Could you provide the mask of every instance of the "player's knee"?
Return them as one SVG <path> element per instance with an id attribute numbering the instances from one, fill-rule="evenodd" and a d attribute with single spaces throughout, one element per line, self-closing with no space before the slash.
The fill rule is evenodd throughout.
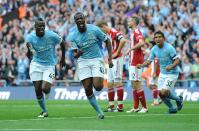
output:
<path id="1" fill-rule="evenodd" d="M 160 92 L 159 90 L 159 95 L 161 99 L 162 99 L 166 98 L 169 94 L 169 91 L 167 90 L 161 90 Z"/>
<path id="2" fill-rule="evenodd" d="M 51 87 L 51 83 L 47 82 L 48 81 L 43 81 L 42 86 L 42 91 L 46 94 L 50 93 Z"/>
<path id="3" fill-rule="evenodd" d="M 103 88 L 103 81 L 101 84 L 100 82 L 95 84 L 94 83 L 94 87 L 96 91 L 101 91 Z"/>
<path id="4" fill-rule="evenodd" d="M 162 100 L 163 99 L 165 98 L 161 92 L 159 92 L 159 96 Z"/>
<path id="5" fill-rule="evenodd" d="M 108 89 L 112 89 L 113 87 L 113 83 L 108 83 Z"/>
<path id="6" fill-rule="evenodd" d="M 93 90 L 91 89 L 85 89 L 86 96 L 91 96 L 93 94 Z"/>
<path id="7" fill-rule="evenodd" d="M 96 86 L 95 89 L 97 91 L 101 91 L 103 88 L 103 86 Z"/>
<path id="8" fill-rule="evenodd" d="M 121 82 L 116 82 L 114 85 L 114 87 L 118 87 L 123 86 L 123 83 Z"/>
<path id="9" fill-rule="evenodd" d="M 49 94 L 51 89 L 50 87 L 45 87 L 47 88 L 42 88 L 42 90 L 45 94 Z"/>
<path id="10" fill-rule="evenodd" d="M 140 81 L 133 81 L 132 84 L 133 88 L 138 90 L 141 89 L 141 85 Z"/>
<path id="11" fill-rule="evenodd" d="M 37 99 L 41 99 L 43 96 L 42 89 L 37 89 L 35 90 L 36 96 Z"/>

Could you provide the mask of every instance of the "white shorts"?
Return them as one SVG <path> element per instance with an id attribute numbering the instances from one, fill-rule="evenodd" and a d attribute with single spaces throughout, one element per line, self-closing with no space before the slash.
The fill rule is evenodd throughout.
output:
<path id="1" fill-rule="evenodd" d="M 130 66 L 129 69 L 129 80 L 137 81 L 141 81 L 141 77 L 143 69 L 141 68 L 139 69 L 135 66 Z"/>
<path id="2" fill-rule="evenodd" d="M 166 74 L 162 74 L 160 73 L 158 80 L 158 90 L 165 89 L 169 90 L 174 87 L 175 84 L 178 78 L 178 75 Z"/>
<path id="3" fill-rule="evenodd" d="M 39 64 L 35 62 L 31 62 L 30 64 L 30 68 L 29 73 L 31 81 L 38 81 L 42 80 L 46 81 L 50 83 L 52 83 L 53 80 L 55 76 L 55 66 L 46 66 Z"/>
<path id="4" fill-rule="evenodd" d="M 122 82 L 122 78 L 123 68 L 123 57 L 118 57 L 120 58 L 114 59 L 112 60 L 113 64 L 113 67 L 111 68 L 107 68 L 107 72 L 108 76 L 107 81 L 109 82 L 113 82 L 111 83 L 116 82 Z"/>
<path id="5" fill-rule="evenodd" d="M 83 80 L 87 78 L 94 77 L 100 77 L 104 78 L 105 72 L 104 62 L 103 58 L 96 58 L 92 59 L 81 59 L 77 61 L 77 68 L 79 79 L 79 80 Z"/>

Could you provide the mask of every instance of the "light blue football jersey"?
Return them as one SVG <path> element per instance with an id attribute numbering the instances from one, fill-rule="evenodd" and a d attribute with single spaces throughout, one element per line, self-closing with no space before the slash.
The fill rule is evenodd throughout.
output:
<path id="1" fill-rule="evenodd" d="M 31 48 L 33 51 L 33 57 L 32 61 L 35 62 L 36 62 L 42 65 L 49 66 L 53 66 L 57 64 L 57 57 L 55 53 L 55 47 L 56 45 L 61 43 L 62 39 L 59 35 L 54 32 L 49 30 L 45 30 L 45 35 L 43 37 L 39 37 L 37 36 L 35 31 L 31 32 L 27 37 L 26 42 L 30 44 Z"/>
<path id="2" fill-rule="evenodd" d="M 78 59 L 84 58 L 83 59 L 101 58 L 103 57 L 102 49 L 101 49 L 103 41 L 106 41 L 108 37 L 107 36 L 105 33 L 103 33 L 101 29 L 96 26 L 91 24 L 87 24 L 87 30 L 85 32 L 81 33 L 79 32 L 77 27 L 76 26 L 70 34 L 69 37 L 70 44 L 71 42 L 72 49 L 80 49 L 84 52 L 83 53 Z"/>
<path id="3" fill-rule="evenodd" d="M 174 60 L 177 56 L 175 48 L 170 44 L 165 42 L 164 43 L 164 44 L 162 48 L 159 48 L 156 44 L 151 50 L 149 60 L 152 61 L 153 61 L 155 57 L 157 57 L 159 62 L 160 68 L 160 72 L 163 74 L 178 74 L 179 72 L 177 66 L 171 70 L 169 71 L 168 72 L 165 68 L 173 63 Z"/>

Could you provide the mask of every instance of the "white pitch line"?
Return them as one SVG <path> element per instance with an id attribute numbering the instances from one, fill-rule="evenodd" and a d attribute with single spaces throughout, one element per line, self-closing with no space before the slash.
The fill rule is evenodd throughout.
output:
<path id="1" fill-rule="evenodd" d="M 10 107 L 19 108 L 24 108 L 28 107 L 26 108 L 34 107 L 38 107 L 38 105 L 34 104 L 36 105 L 0 105 L 0 108 L 6 108 Z M 49 107 L 79 107 L 79 104 L 59 104 L 57 105 L 46 105 Z M 86 106 L 82 106 L 84 107 L 88 107 L 88 105 L 84 105 Z"/>
<path id="2" fill-rule="evenodd" d="M 114 115 L 108 115 L 106 116 L 105 114 L 105 120 L 106 118 L 121 117 L 142 117 L 157 116 L 199 116 L 199 114 L 135 114 L 134 112 L 134 114 Z M 0 122 L 11 122 L 26 121 L 34 121 L 49 120 L 57 120 L 72 119 L 91 119 L 96 118 L 97 120 L 97 117 L 95 116 L 87 116 L 83 117 L 60 117 L 48 118 L 50 117 L 46 118 L 40 118 L 30 119 L 26 119 L 10 120 L 0 120 Z"/>
<path id="3" fill-rule="evenodd" d="M 91 129 L 93 130 L 87 129 L 47 129 L 43 128 L 45 129 L 1 129 L 1 131 L 113 131 L 111 130 L 95 130 Z"/>

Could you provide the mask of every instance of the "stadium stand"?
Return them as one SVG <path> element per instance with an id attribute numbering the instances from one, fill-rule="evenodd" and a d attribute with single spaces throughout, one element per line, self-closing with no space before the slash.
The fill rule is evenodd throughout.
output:
<path id="1" fill-rule="evenodd" d="M 65 70 L 61 69 L 58 64 L 56 67 L 56 80 L 77 80 L 75 73 L 75 62 L 70 45 L 67 40 L 68 33 L 71 31 L 74 25 L 73 16 L 76 11 L 83 11 L 87 17 L 88 23 L 93 23 L 99 19 L 105 19 L 108 21 L 109 25 L 123 32 L 128 39 L 129 35 L 129 31 L 127 25 L 127 20 L 129 16 L 136 14 L 141 18 L 141 22 L 140 27 L 146 41 L 146 43 L 153 39 L 153 32 L 159 30 L 163 31 L 167 39 L 176 49 L 178 54 L 182 60 L 180 68 L 181 74 L 179 80 L 183 81 L 183 83 L 190 87 L 195 87 L 199 86 L 198 80 L 199 78 L 199 2 L 196 0 L 161 0 L 161 2 L 156 2 L 159 0 L 144 0 L 140 1 L 132 0 L 57 0 L 15 0 L 11 1 L 5 0 L 1 0 L 0 3 L 0 80 L 5 80 L 8 85 L 19 85 L 25 80 L 29 80 L 28 71 L 29 66 L 29 61 L 25 55 L 26 55 L 27 50 L 25 46 L 25 39 L 27 35 L 33 28 L 33 22 L 38 16 L 46 19 L 47 28 L 59 33 L 67 43 L 66 63 L 67 63 Z M 125 68 L 125 72 L 128 70 L 126 61 Z M 57 47 L 57 55 L 61 50 Z M 146 45 L 146 57 L 147 55 L 147 43 Z"/>

